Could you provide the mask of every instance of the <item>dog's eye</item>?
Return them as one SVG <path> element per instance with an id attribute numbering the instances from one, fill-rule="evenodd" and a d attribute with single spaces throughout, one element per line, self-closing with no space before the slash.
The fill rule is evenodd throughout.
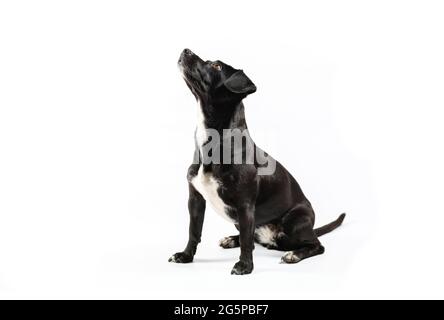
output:
<path id="1" fill-rule="evenodd" d="M 221 71 L 222 67 L 220 64 L 216 63 L 212 63 L 211 66 L 215 69 L 219 71 Z"/>

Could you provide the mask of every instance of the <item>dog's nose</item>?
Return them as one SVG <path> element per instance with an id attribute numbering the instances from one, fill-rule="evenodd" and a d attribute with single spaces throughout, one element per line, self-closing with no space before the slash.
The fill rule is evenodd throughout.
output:
<path id="1" fill-rule="evenodd" d="M 189 49 L 187 48 L 183 50 L 183 53 L 186 55 L 191 55 L 194 53 Z"/>

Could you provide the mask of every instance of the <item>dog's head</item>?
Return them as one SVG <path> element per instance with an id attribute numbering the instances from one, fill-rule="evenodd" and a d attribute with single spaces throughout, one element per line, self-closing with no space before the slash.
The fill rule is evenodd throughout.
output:
<path id="1" fill-rule="evenodd" d="M 256 87 L 252 81 L 247 77 L 243 71 L 234 68 L 220 61 L 204 61 L 198 56 L 188 49 L 184 49 L 179 58 L 178 64 L 186 83 L 196 98 L 201 101 L 206 101 L 215 103 L 220 102 L 241 100 L 250 94 L 256 92 Z"/>

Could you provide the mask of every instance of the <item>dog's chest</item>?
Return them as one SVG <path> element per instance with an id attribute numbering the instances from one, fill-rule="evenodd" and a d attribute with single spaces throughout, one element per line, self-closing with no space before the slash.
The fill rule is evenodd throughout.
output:
<path id="1" fill-rule="evenodd" d="M 210 203 L 213 208 L 217 213 L 230 222 L 235 222 L 227 214 L 227 210 L 230 208 L 224 202 L 219 195 L 218 190 L 220 186 L 219 182 L 215 179 L 211 173 L 203 173 L 203 166 L 201 165 L 196 176 L 191 179 L 191 183 L 198 192 L 203 196 L 206 201 Z"/>

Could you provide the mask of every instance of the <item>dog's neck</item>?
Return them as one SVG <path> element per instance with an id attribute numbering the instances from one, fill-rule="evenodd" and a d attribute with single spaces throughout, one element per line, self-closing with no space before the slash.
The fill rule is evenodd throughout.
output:
<path id="1" fill-rule="evenodd" d="M 247 130 L 247 125 L 245 119 L 244 105 L 243 105 L 242 101 L 236 103 L 221 105 L 217 105 L 199 100 L 198 99 L 197 113 L 197 117 L 196 140 L 198 147 L 202 147 L 208 140 L 207 129 L 217 130 L 222 138 L 224 128 L 225 129 L 234 129 Z"/>
<path id="2" fill-rule="evenodd" d="M 197 100 L 198 118 L 198 126 L 200 123 L 207 129 L 214 129 L 221 132 L 224 129 L 240 129 L 242 130 L 247 129 L 245 118 L 244 106 L 242 101 L 231 103 L 225 103 L 220 105 L 210 102 L 206 102 L 202 100 Z"/>

